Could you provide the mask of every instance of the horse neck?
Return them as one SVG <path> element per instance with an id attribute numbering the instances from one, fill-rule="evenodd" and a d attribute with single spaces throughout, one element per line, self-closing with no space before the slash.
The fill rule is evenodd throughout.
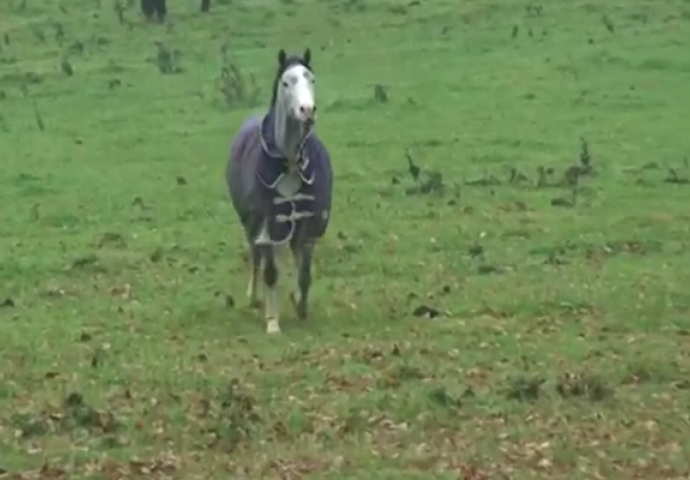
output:
<path id="1" fill-rule="evenodd" d="M 276 146 L 287 159 L 292 161 L 297 160 L 297 156 L 300 154 L 299 150 L 306 134 L 305 129 L 302 123 L 293 119 L 292 117 L 288 115 L 283 103 L 279 97 L 274 107 L 274 138 Z"/>

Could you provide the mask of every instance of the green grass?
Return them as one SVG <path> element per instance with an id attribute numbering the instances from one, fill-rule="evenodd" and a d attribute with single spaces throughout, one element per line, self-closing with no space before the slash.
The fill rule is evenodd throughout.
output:
<path id="1" fill-rule="evenodd" d="M 42 470 L 42 477 L 224 479 L 228 478 L 339 479 L 680 479 L 690 474 L 690 349 L 690 208 L 688 112 L 690 108 L 690 2 L 630 0 L 601 3 L 554 0 L 535 10 L 525 1 L 225 0 L 204 17 L 192 1 L 171 2 L 167 24 L 146 24 L 132 1 L 119 22 L 110 0 L 3 0 L 0 5 L 0 309 L 0 469 L 9 474 Z M 261 313 L 247 309 L 244 295 L 248 273 L 243 237 L 227 197 L 223 175 L 229 145 L 243 117 L 266 106 L 279 47 L 297 53 L 311 46 L 318 80 L 319 134 L 331 151 L 337 176 L 331 229 L 317 248 L 310 320 L 298 324 L 284 294 L 281 336 L 267 337 Z M 223 62 L 233 62 L 257 84 L 228 105 L 218 80 Z M 427 172 L 441 172 L 444 190 L 418 194 L 406 168 L 405 150 Z M 580 162 L 581 136 L 588 143 L 594 174 L 575 176 L 577 186 L 563 186 L 564 171 Z M 175 57 L 168 65 L 157 60 L 157 40 Z M 413 315 L 421 305 L 441 313 L 433 319 Z M 376 84 L 387 90 L 388 103 L 375 100 Z M 62 71 L 63 58 L 73 67 L 71 77 Z M 293 285 L 283 269 L 283 292 Z M 221 60 L 222 44 L 232 59 Z"/>

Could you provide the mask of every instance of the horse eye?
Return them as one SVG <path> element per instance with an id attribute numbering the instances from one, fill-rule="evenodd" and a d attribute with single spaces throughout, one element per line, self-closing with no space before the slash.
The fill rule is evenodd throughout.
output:
<path id="1" fill-rule="evenodd" d="M 288 88 L 289 86 L 288 82 L 287 81 L 283 81 L 282 84 L 284 88 Z"/>

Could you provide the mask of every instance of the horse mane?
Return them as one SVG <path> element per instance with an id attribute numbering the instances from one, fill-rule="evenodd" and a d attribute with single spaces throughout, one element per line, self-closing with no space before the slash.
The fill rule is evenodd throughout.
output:
<path id="1" fill-rule="evenodd" d="M 313 72 L 311 65 L 306 62 L 303 57 L 296 55 L 291 55 L 285 59 L 285 61 L 280 64 L 277 70 L 274 80 L 272 90 L 272 96 L 270 106 L 273 107 L 277 99 L 277 95 L 278 85 L 283 74 L 290 68 L 296 65 L 301 65 Z"/>

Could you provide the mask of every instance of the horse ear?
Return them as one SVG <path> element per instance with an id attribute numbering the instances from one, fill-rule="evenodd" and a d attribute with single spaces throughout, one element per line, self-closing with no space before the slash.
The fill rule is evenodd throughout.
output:
<path id="1" fill-rule="evenodd" d="M 285 62 L 286 60 L 286 54 L 285 50 L 281 48 L 278 53 L 278 62 L 281 67 Z"/>
<path id="2" fill-rule="evenodd" d="M 308 66 L 310 66 L 311 62 L 311 53 L 310 48 L 306 48 L 305 53 L 304 51 L 303 59 L 304 63 Z"/>

